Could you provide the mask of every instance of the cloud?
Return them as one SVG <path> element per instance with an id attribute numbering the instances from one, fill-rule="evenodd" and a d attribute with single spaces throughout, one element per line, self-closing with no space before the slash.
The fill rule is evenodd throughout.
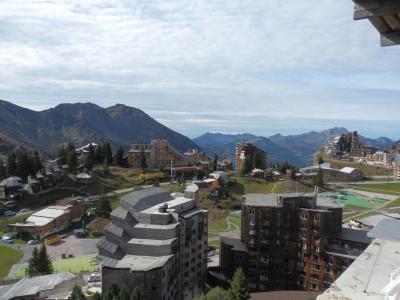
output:
<path id="1" fill-rule="evenodd" d="M 297 1 L 221 0 L 216 1 L 162 0 L 125 0 L 49 1 L 15 0 L 0 2 L 0 98 L 38 109 L 69 101 L 92 101 L 104 106 L 120 102 L 153 112 L 159 120 L 164 120 L 175 129 L 191 135 L 212 124 L 215 130 L 258 131 L 257 124 L 285 133 L 301 128 L 284 126 L 284 119 L 303 119 L 307 128 L 316 125 L 312 120 L 353 120 L 354 126 L 363 126 L 372 134 L 384 134 L 387 129 L 382 122 L 397 120 L 400 72 L 400 58 L 397 47 L 379 48 L 377 31 L 366 21 L 353 22 L 352 18 L 353 6 L 351 1 L 324 0 Z M 260 115 L 269 120 L 279 119 L 283 122 L 263 123 L 252 115 Z M 167 114 L 169 110 L 182 112 L 183 116 L 170 122 L 172 116 Z M 367 129 L 366 120 L 377 122 L 378 130 Z M 209 117 L 203 118 L 196 114 L 188 119 L 184 116 L 203 111 Z M 400 130 L 391 134 L 400 136 Z"/>

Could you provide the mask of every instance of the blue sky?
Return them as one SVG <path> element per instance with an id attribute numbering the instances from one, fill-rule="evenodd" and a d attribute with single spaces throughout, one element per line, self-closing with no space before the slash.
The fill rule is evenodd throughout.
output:
<path id="1" fill-rule="evenodd" d="M 375 137 L 384 135 L 396 139 L 400 138 L 399 114 L 400 108 L 400 62 L 399 47 L 380 48 L 378 34 L 369 21 L 352 21 L 353 4 L 351 0 L 298 1 L 218 0 L 209 1 L 175 0 L 134 0 L 36 1 L 14 0 L 0 2 L 0 98 L 36 110 L 46 109 L 62 102 L 93 102 L 105 107 L 121 103 L 140 108 L 166 125 L 191 137 L 199 135 L 207 131 L 231 133 L 248 132 L 268 136 L 276 133 L 293 134 L 339 126 L 357 130 L 364 135 Z"/>

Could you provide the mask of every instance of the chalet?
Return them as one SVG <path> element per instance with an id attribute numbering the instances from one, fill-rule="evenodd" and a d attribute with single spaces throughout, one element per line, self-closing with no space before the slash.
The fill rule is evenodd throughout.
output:
<path id="1" fill-rule="evenodd" d="M 79 184 L 86 185 L 91 182 L 93 178 L 92 174 L 87 173 L 85 172 L 81 172 L 83 173 L 79 173 L 76 177 L 76 182 Z"/>
<path id="2" fill-rule="evenodd" d="M 23 193 L 23 186 L 22 179 L 19 177 L 15 176 L 11 176 L 3 180 L 0 184 L 0 186 L 4 191 L 5 196 L 9 199 L 13 199 L 22 197 Z"/>

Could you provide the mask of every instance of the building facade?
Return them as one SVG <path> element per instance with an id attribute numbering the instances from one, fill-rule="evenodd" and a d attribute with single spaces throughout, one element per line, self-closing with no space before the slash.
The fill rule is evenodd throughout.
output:
<path id="1" fill-rule="evenodd" d="M 172 196 L 160 188 L 150 188 L 137 191 L 125 195 L 121 200 L 121 206 L 111 213 L 112 222 L 105 228 L 105 239 L 98 244 L 99 254 L 102 260 L 102 279 L 103 291 L 113 281 L 132 289 L 139 288 L 144 300 L 156 300 L 191 299 L 197 294 L 203 292 L 207 274 L 208 230 L 208 212 L 197 207 L 198 188 L 195 184 L 186 188 L 185 194 Z"/>
<path id="2" fill-rule="evenodd" d="M 83 201 L 80 197 L 72 197 L 58 200 L 54 206 L 50 206 L 34 213 L 28 217 L 25 223 L 20 223 L 10 224 L 9 226 L 13 227 L 18 232 L 31 234 L 29 235 L 38 240 L 42 239 L 50 235 L 67 229 L 73 222 L 80 221 L 83 215 L 84 206 Z"/>
<path id="3" fill-rule="evenodd" d="M 311 290 L 318 291 L 326 289 L 356 257 L 369 243 L 365 239 L 349 234 L 343 240 L 342 233 L 342 207 L 326 199 L 317 199 L 315 194 L 290 193 L 281 195 L 273 194 L 249 194 L 244 197 L 242 207 L 242 219 L 241 236 L 236 238 L 228 237 L 221 237 L 221 246 L 220 267 L 226 278 L 230 278 L 237 267 L 242 267 L 246 272 L 250 290 L 255 291 L 282 290 Z M 360 234 L 367 234 L 360 231 Z"/>
<path id="4" fill-rule="evenodd" d="M 267 153 L 264 151 L 258 148 L 252 143 L 238 143 L 236 146 L 235 159 L 236 157 L 236 168 L 238 173 L 242 173 L 243 171 L 248 172 L 254 169 L 265 169 L 267 161 Z"/>
<path id="5" fill-rule="evenodd" d="M 130 166 L 136 168 L 141 168 L 141 163 L 142 157 L 144 154 L 146 161 L 147 167 L 154 168 L 164 167 L 177 166 L 185 166 L 186 162 L 184 156 L 177 150 L 167 141 L 163 139 L 153 139 L 147 144 L 133 144 L 131 148 L 128 152 L 128 161 Z"/>

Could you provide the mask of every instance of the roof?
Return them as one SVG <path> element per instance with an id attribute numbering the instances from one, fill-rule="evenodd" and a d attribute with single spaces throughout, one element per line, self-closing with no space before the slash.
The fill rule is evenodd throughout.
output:
<path id="1" fill-rule="evenodd" d="M 368 232 L 368 237 L 373 238 L 377 238 L 386 240 L 395 241 L 400 243 L 400 220 L 394 219 L 383 219 L 372 229 Z"/>
<path id="2" fill-rule="evenodd" d="M 80 173 L 75 177 L 78 179 L 91 179 L 92 177 L 92 176 L 86 173 Z"/>
<path id="3" fill-rule="evenodd" d="M 358 222 L 366 226 L 373 227 L 374 227 L 378 224 L 384 219 L 393 219 L 394 216 L 395 217 L 400 218 L 400 214 L 396 214 L 392 213 L 394 214 L 390 214 L 387 215 L 381 214 L 369 216 L 365 218 L 359 219 L 354 219 L 354 221 Z M 393 215 L 393 217 L 391 216 Z"/>
<path id="4" fill-rule="evenodd" d="M 340 238 L 338 239 L 349 241 L 367 244 L 370 244 L 372 240 L 371 238 L 367 236 L 368 231 L 362 230 L 352 229 L 343 227 L 341 232 L 338 237 Z"/>
<path id="5" fill-rule="evenodd" d="M 350 174 L 356 170 L 356 168 L 349 167 L 345 167 L 341 169 L 338 171 L 345 173 Z"/>
<path id="6" fill-rule="evenodd" d="M 27 219 L 25 224 L 17 223 L 18 224 L 13 224 L 11 225 L 24 226 L 42 226 L 47 224 L 53 221 L 54 219 L 59 217 L 70 212 L 69 207 L 70 206 L 50 206 L 33 214 L 29 217 Z"/>
<path id="7" fill-rule="evenodd" d="M 381 300 L 385 298 L 381 290 L 390 282 L 390 274 L 400 266 L 400 254 L 399 252 L 400 246 L 399 242 L 388 241 L 377 239 L 370 244 L 366 249 L 342 274 L 323 294 L 317 297 L 317 300 L 335 300 L 340 299 L 363 300 L 367 299 L 372 300 Z"/>
<path id="8" fill-rule="evenodd" d="M 0 290 L 0 300 L 6 300 L 18 297 L 24 297 L 32 295 L 35 295 L 41 291 L 50 290 L 55 288 L 55 287 L 63 282 L 71 280 L 76 278 L 76 276 L 68 272 L 66 273 L 60 273 L 42 276 L 24 278 L 12 285 L 8 286 L 7 289 L 3 287 Z"/>
<path id="9" fill-rule="evenodd" d="M 17 187 L 22 186 L 22 180 L 21 178 L 16 176 L 12 176 L 5 179 L 0 183 L 0 186 L 13 187 Z"/>
<path id="10" fill-rule="evenodd" d="M 129 268 L 133 271 L 149 271 L 147 270 L 163 267 L 173 255 L 161 256 L 156 257 L 152 256 L 130 255 L 126 255 L 120 260 L 115 263 L 115 268 Z"/>
<path id="11" fill-rule="evenodd" d="M 121 199 L 121 204 L 127 208 L 131 209 L 134 211 L 142 211 L 148 208 L 168 201 L 172 199 L 171 195 L 163 189 L 159 187 L 151 187 L 143 189 L 134 191 L 125 195 Z"/>

